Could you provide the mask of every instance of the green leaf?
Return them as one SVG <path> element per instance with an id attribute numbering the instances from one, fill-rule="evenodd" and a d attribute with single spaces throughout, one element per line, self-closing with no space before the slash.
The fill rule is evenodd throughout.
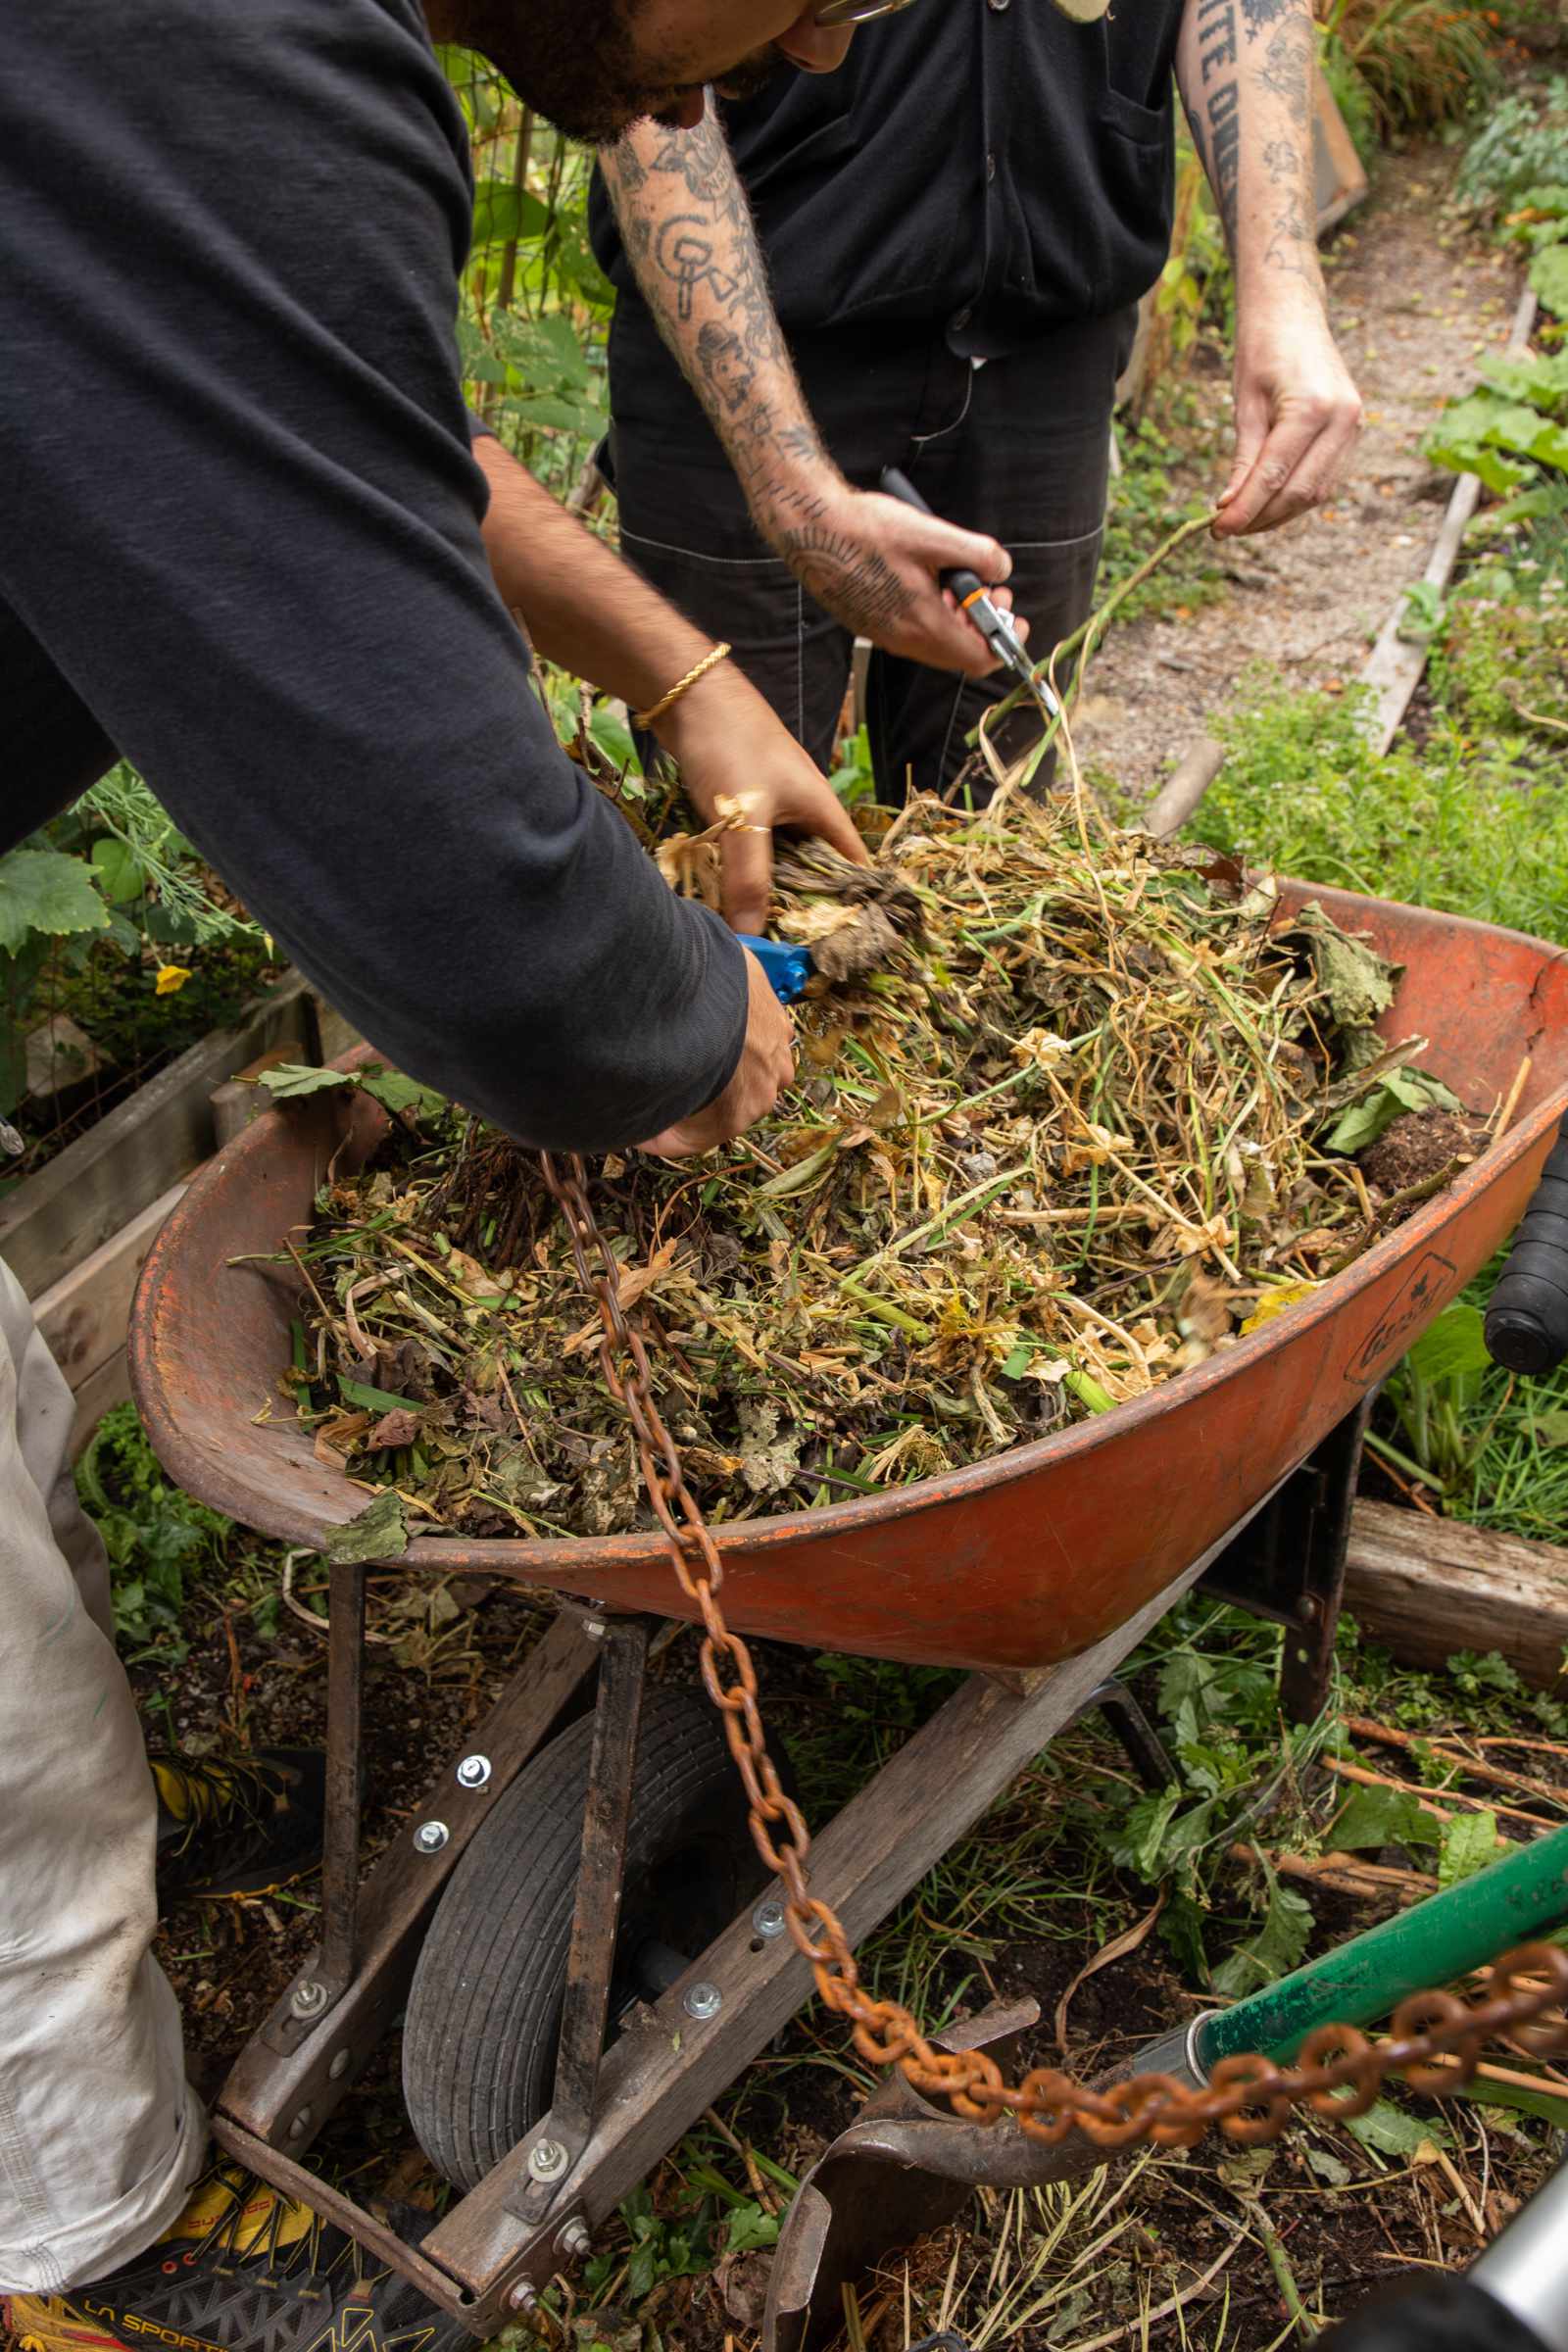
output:
<path id="1" fill-rule="evenodd" d="M 507 402 L 508 413 L 523 423 L 567 432 L 577 437 L 593 437 L 603 431 L 606 420 L 603 411 L 584 400 L 573 400 L 550 393 Z"/>
<path id="2" fill-rule="evenodd" d="M 343 1565 L 379 1561 L 399 1556 L 408 1548 L 409 1537 L 403 1501 L 395 1492 L 388 1489 L 375 1496 L 354 1519 L 330 1530 L 321 1547 L 322 1556 L 334 1564 Z"/>
<path id="3" fill-rule="evenodd" d="M 1556 244 L 1539 253 L 1531 265 L 1529 282 L 1543 304 L 1560 318 L 1568 318 L 1568 246 Z"/>
<path id="4" fill-rule="evenodd" d="M 1406 1847 L 1439 1845 L 1443 1834 L 1435 1817 L 1426 1811 L 1411 1791 L 1372 1786 L 1355 1787 L 1326 1834 L 1333 1847 L 1350 1852 L 1394 1844 Z"/>
<path id="5" fill-rule="evenodd" d="M 1495 359 L 1482 368 L 1482 381 L 1508 401 L 1527 404 L 1548 417 L 1568 409 L 1568 351 L 1552 355 Z"/>
<path id="6" fill-rule="evenodd" d="M 1495 1816 L 1489 1808 L 1455 1817 L 1443 1832 L 1438 1867 L 1440 1891 L 1445 1891 L 1479 1873 L 1508 1849 L 1498 1835 Z"/>
<path id="7" fill-rule="evenodd" d="M 1430 1384 L 1459 1380 L 1488 1371 L 1492 1360 L 1485 1342 L 1483 1311 L 1463 1298 L 1447 1305 L 1410 1349 L 1405 1360 L 1420 1379 Z"/>
<path id="8" fill-rule="evenodd" d="M 726 2252 L 737 2252 L 775 2245 L 780 2228 L 777 2219 L 766 2213 L 757 2201 L 748 2201 L 733 2208 L 728 2215 L 725 2248 Z"/>
<path id="9" fill-rule="evenodd" d="M 531 192 L 503 180 L 489 178 L 478 181 L 475 186 L 471 250 L 476 252 L 488 244 L 541 236 L 549 225 L 550 212 L 542 200 Z"/>
<path id="10" fill-rule="evenodd" d="M 261 1073 L 259 1081 L 277 1099 L 299 1098 L 334 1088 L 351 1087 L 358 1083 L 357 1075 L 311 1065 L 277 1064 Z"/>
<path id="11" fill-rule="evenodd" d="M 1538 1443 L 1544 1447 L 1551 1448 L 1568 1446 L 1568 1408 L 1555 1408 L 1535 1415 L 1534 1426 Z"/>
<path id="12" fill-rule="evenodd" d="M 1382 2154 L 1410 2161 L 1425 2142 L 1446 2150 L 1453 2145 L 1451 2134 L 1436 2116 L 1413 2116 L 1387 2099 L 1379 2099 L 1364 2116 L 1345 2119 L 1344 2128 L 1363 2145 Z"/>
<path id="13" fill-rule="evenodd" d="M 629 766 L 640 772 L 634 740 L 629 726 L 611 706 L 602 702 L 594 706 L 589 727 L 590 734 L 603 751 L 621 768 Z"/>
<path id="14" fill-rule="evenodd" d="M 101 889 L 112 906 L 126 903 L 143 896 L 147 883 L 147 876 L 140 859 L 128 846 L 113 835 L 99 840 L 94 845 L 91 863 Z"/>
<path id="15" fill-rule="evenodd" d="M 1291 937 L 1305 941 L 1321 987 L 1337 1024 L 1350 1028 L 1368 1025 L 1393 1004 L 1396 968 L 1361 941 L 1350 938 L 1330 919 L 1316 902 L 1307 903 L 1292 929 Z"/>
<path id="16" fill-rule="evenodd" d="M 1379 1085 L 1345 1110 L 1325 1139 L 1326 1149 L 1348 1155 L 1357 1153 L 1379 1139 L 1404 1107 L 1387 1086 Z"/>
<path id="17" fill-rule="evenodd" d="M 400 1072 L 378 1065 L 369 1065 L 354 1074 L 363 1091 L 389 1110 L 396 1112 L 412 1112 L 416 1116 L 432 1116 L 446 1107 L 446 1097 Z"/>
<path id="18" fill-rule="evenodd" d="M 107 929 L 110 914 L 84 859 L 48 849 L 24 847 L 0 858 L 0 951 L 15 954 L 33 932 L 60 936 Z"/>
<path id="19" fill-rule="evenodd" d="M 1165 1859 L 1166 1838 L 1174 1815 L 1182 1801 L 1182 1791 L 1172 1788 L 1140 1796 L 1128 1810 L 1110 1852 L 1114 1861 L 1150 1883 L 1158 1879 Z"/>
<path id="20" fill-rule="evenodd" d="M 1316 1920 L 1309 1903 L 1298 1893 L 1276 1881 L 1272 1887 L 1262 1925 L 1252 1937 L 1213 1972 L 1213 1988 L 1225 1997 L 1238 1998 L 1292 1972 L 1303 1956 Z"/>
<path id="21" fill-rule="evenodd" d="M 1013 1380 L 1020 1379 L 1034 1360 L 1037 1350 L 1033 1343 L 1021 1342 L 1011 1349 L 1000 1367 L 1002 1377 Z"/>

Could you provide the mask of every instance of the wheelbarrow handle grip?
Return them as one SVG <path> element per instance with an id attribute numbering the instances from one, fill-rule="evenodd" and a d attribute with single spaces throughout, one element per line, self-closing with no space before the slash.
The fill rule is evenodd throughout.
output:
<path id="1" fill-rule="evenodd" d="M 1568 1121 L 1565 1117 L 1558 1140 L 1546 1161 L 1531 1204 L 1516 1233 L 1507 1261 L 1493 1290 L 1485 1320 L 1485 1342 L 1494 1361 L 1519 1375 L 1538 1376 L 1551 1371 L 1568 1356 Z"/>

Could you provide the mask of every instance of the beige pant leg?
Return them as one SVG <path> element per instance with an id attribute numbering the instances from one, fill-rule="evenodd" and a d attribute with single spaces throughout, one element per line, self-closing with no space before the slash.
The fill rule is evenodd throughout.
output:
<path id="1" fill-rule="evenodd" d="M 100 1539 L 78 1507 L 66 1460 L 74 1403 L 16 1279 L 0 1265 L 0 2291 L 50 2291 L 95 2278 L 149 2246 L 175 2216 L 206 2156 L 206 2116 L 184 2081 L 178 2012 L 170 1984 L 153 1959 L 155 1797 L 130 1690 L 111 1639 L 108 1567 Z"/>

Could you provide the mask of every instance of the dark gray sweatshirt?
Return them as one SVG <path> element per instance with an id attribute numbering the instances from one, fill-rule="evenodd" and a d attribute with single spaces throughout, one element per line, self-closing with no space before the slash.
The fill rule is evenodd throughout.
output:
<path id="1" fill-rule="evenodd" d="M 471 456 L 453 341 L 456 286 L 470 227 L 465 124 L 432 55 L 416 0 L 8 0 L 0 16 L 0 850 L 21 841 L 121 755 L 133 760 L 178 823 L 304 971 L 395 1062 L 531 1143 L 592 1150 L 636 1141 L 712 1099 L 733 1071 L 745 1031 L 745 962 L 719 921 L 671 896 L 624 824 L 558 749 L 530 682 L 526 651 L 492 586 L 479 533 L 486 487 Z"/>

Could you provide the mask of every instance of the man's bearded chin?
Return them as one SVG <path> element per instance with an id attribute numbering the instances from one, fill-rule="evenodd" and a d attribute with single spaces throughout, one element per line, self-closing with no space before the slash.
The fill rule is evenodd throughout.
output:
<path id="1" fill-rule="evenodd" d="M 464 38 L 500 68 L 525 104 L 571 139 L 598 146 L 616 140 L 632 122 L 668 105 L 673 94 L 668 84 L 649 85 L 619 0 L 473 0 L 464 10 Z"/>

